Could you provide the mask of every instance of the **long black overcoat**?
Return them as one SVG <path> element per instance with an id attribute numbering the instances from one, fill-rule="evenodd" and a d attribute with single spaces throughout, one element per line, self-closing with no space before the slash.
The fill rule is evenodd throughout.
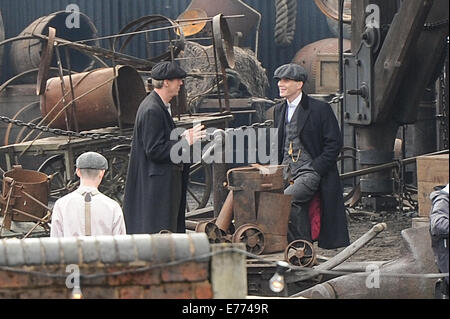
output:
<path id="1" fill-rule="evenodd" d="M 156 233 L 164 229 L 169 229 L 169 215 L 171 204 L 171 179 L 173 163 L 170 158 L 170 149 L 178 141 L 170 139 L 171 132 L 176 126 L 165 105 L 157 93 L 153 90 L 142 102 L 137 112 L 135 123 L 124 198 L 123 208 L 125 221 L 128 234 Z M 189 164 L 183 164 L 182 198 L 178 215 L 177 232 L 185 232 L 185 218 L 186 192 L 189 170 Z"/>
<path id="2" fill-rule="evenodd" d="M 321 204 L 321 228 L 318 240 L 318 246 L 325 249 L 332 249 L 349 245 L 349 237 L 341 183 L 336 163 L 337 158 L 343 145 L 342 138 L 337 120 L 330 106 L 326 103 L 312 98 L 303 93 L 302 99 L 300 105 L 302 108 L 301 112 L 296 112 L 298 119 L 298 133 L 303 144 L 307 151 L 313 158 L 312 166 L 321 176 L 320 190 Z M 280 165 L 283 159 L 284 131 L 287 103 L 284 101 L 274 106 L 274 125 L 278 130 L 278 159 Z"/>

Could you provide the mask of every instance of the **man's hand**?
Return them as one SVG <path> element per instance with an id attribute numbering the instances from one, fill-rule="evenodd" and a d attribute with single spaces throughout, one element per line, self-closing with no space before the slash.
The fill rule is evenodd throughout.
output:
<path id="1" fill-rule="evenodd" d="M 187 130 L 182 134 L 186 139 L 187 140 L 189 145 L 193 145 L 196 141 L 200 140 L 206 136 L 206 130 L 202 130 L 206 127 L 204 125 L 198 124 L 192 128 Z"/>

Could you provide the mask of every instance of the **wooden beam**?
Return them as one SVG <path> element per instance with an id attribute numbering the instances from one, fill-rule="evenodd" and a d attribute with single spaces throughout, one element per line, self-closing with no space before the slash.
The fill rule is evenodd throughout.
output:
<path id="1" fill-rule="evenodd" d="M 411 124 L 416 122 L 418 106 L 428 85 L 434 86 L 435 77 L 439 74 L 440 69 L 443 65 L 446 52 L 446 37 L 448 36 L 449 0 L 435 0 L 426 20 L 426 23 L 432 25 L 447 21 L 446 24 L 434 27 L 423 28 L 421 34 L 416 40 L 416 45 L 414 49 L 411 53 L 412 56 L 410 60 L 405 78 L 401 81 L 398 93 L 393 104 L 396 110 L 394 116 L 399 123 Z"/>
<path id="2" fill-rule="evenodd" d="M 411 57 L 418 37 L 422 31 L 424 23 L 433 3 L 433 0 L 410 0 L 403 2 L 398 13 L 394 18 L 374 66 L 374 99 L 373 116 L 374 122 L 382 122 L 389 118 L 392 114 L 393 108 L 393 102 L 399 90 L 400 84 L 407 74 L 407 69 L 408 61 Z"/>

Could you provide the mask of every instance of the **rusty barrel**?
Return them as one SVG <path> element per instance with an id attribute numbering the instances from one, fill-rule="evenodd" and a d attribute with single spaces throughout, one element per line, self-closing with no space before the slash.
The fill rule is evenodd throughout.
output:
<path id="1" fill-rule="evenodd" d="M 5 211 L 12 215 L 11 221 L 20 221 L 22 222 L 37 221 L 36 219 L 21 213 L 22 212 L 40 218 L 44 217 L 48 210 L 43 205 L 47 206 L 48 202 L 49 186 L 49 178 L 46 174 L 39 172 L 30 170 L 22 169 L 21 166 L 14 166 L 13 169 L 4 173 L 3 178 L 2 198 L 1 202 L 2 210 L 2 215 L 5 215 Z M 9 196 L 9 205 L 7 205 Z"/>
<path id="2" fill-rule="evenodd" d="M 118 125 L 119 115 L 118 109 L 120 104 L 120 120 L 122 124 L 129 125 L 134 124 L 137 109 L 146 95 L 144 84 L 141 77 L 135 69 L 129 66 L 117 66 L 115 73 L 113 68 L 102 68 L 87 72 L 72 75 L 73 91 L 73 100 L 69 76 L 64 77 L 65 104 L 69 106 L 64 109 L 61 81 L 59 77 L 50 78 L 47 82 L 45 93 L 41 96 L 41 113 L 47 125 L 54 128 L 67 129 L 66 120 L 70 129 L 74 129 L 76 122 L 80 130 L 86 130 Z"/>
<path id="3" fill-rule="evenodd" d="M 48 28 L 52 27 L 56 29 L 56 37 L 65 39 L 73 42 L 83 40 L 97 38 L 97 29 L 89 17 L 81 12 L 72 12 L 60 11 L 39 18 L 34 21 L 21 32 L 18 36 L 29 36 L 33 34 L 42 35 L 48 35 Z M 11 47 L 10 54 L 11 67 L 16 74 L 39 67 L 41 60 L 41 53 L 45 50 L 46 42 L 39 39 L 27 39 L 13 42 Z M 72 70 L 81 72 L 92 66 L 94 63 L 93 59 L 87 55 L 77 50 L 69 49 L 69 54 Z M 67 68 L 66 59 L 66 51 L 62 48 L 60 49 L 61 59 L 64 67 Z M 22 77 L 22 81 L 26 82 L 35 81 L 35 77 Z M 98 46 L 98 41 L 89 41 L 86 45 Z M 56 55 L 54 55 L 51 66 L 56 67 L 57 65 Z"/>

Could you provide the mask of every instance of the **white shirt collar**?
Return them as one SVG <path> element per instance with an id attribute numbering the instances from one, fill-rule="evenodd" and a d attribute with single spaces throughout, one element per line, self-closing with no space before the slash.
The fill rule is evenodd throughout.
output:
<path id="1" fill-rule="evenodd" d="M 299 105 L 300 102 L 302 98 L 302 94 L 304 93 L 300 92 L 300 94 L 291 102 L 287 101 L 288 106 L 292 108 L 294 108 L 298 105 Z"/>

